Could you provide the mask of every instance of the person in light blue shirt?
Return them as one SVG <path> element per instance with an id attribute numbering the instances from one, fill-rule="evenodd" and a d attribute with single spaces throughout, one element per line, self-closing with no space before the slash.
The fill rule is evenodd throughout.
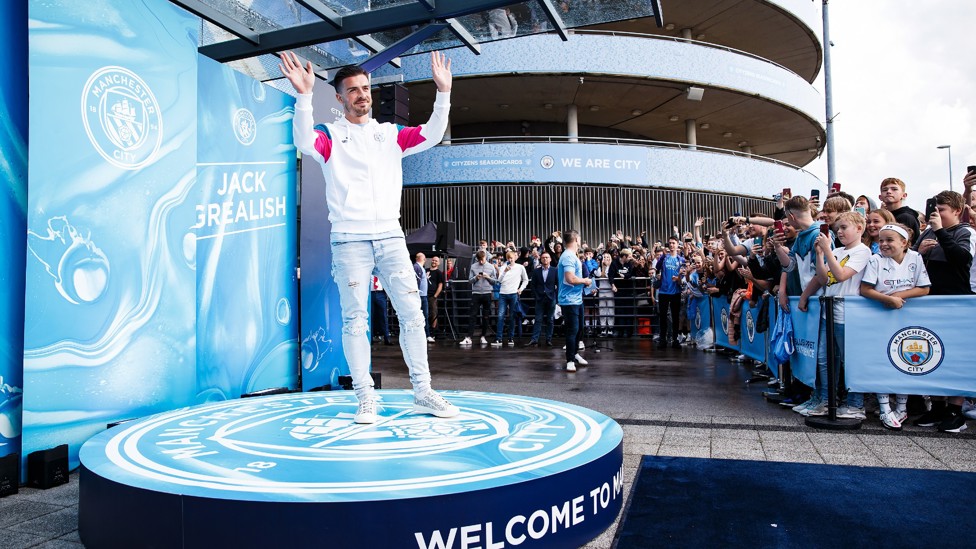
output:
<path id="1" fill-rule="evenodd" d="M 661 256 L 656 263 L 656 270 L 660 278 L 660 286 L 658 290 L 659 337 L 658 348 L 662 349 L 667 346 L 668 338 L 668 311 L 671 315 L 670 336 L 673 347 L 680 348 L 680 344 L 677 339 L 679 330 L 681 298 L 681 280 L 684 275 L 684 269 L 685 259 L 678 254 L 679 243 L 677 238 L 673 236 L 668 239 L 668 252 Z"/>
<path id="2" fill-rule="evenodd" d="M 582 264 L 578 256 L 579 242 L 579 233 L 573 229 L 563 234 L 563 243 L 565 248 L 560 257 L 558 265 L 558 273 L 559 287 L 557 300 L 561 308 L 565 324 L 566 336 L 566 357 L 567 361 L 566 370 L 575 373 L 577 364 L 583 367 L 589 363 L 578 354 L 579 329 L 582 323 L 583 301 L 583 289 L 592 285 L 592 280 L 588 278 L 582 278 L 583 271 Z"/>

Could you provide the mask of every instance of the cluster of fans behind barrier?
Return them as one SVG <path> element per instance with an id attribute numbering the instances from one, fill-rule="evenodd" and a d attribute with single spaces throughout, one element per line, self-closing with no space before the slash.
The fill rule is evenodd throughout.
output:
<path id="1" fill-rule="evenodd" d="M 963 179 L 965 194 L 946 190 L 927 200 L 924 214 L 905 205 L 906 184 L 897 178 L 884 179 L 880 186 L 880 205 L 867 196 L 852 197 L 835 186 L 821 204 L 819 196 L 792 196 L 789 188 L 777 196 L 774 211 L 731 215 L 716 233 L 702 235 L 706 219 L 698 217 L 691 231 L 681 233 L 676 226 L 669 238 L 651 243 L 643 231 L 635 237 L 618 230 L 606 241 L 590 246 L 584 237 L 578 251 L 585 277 L 595 282 L 585 289 L 579 351 L 596 338 L 652 337 L 659 349 L 691 347 L 728 353 L 742 363 L 751 359 L 740 352 L 742 310 L 757 310 L 758 331 L 766 331 L 777 311 L 789 311 L 792 303 L 802 313 L 821 296 L 861 295 L 892 309 L 901 309 L 907 299 L 925 295 L 967 295 L 976 293 L 976 209 L 972 188 L 976 181 L 976 167 Z M 428 342 L 447 337 L 464 345 L 516 346 L 516 339 L 528 346 L 553 346 L 553 335 L 560 333 L 557 266 L 564 247 L 558 230 L 543 239 L 534 236 L 526 246 L 481 240 L 472 258 L 430 258 L 417 254 L 415 267 L 428 321 Z M 805 385 L 791 375 L 789 352 L 783 353 L 783 342 L 767 338 L 767 345 L 778 348 L 754 358 L 757 378 L 768 378 L 773 389 L 764 395 L 802 415 L 866 420 L 865 394 L 844 389 L 844 307 L 835 305 L 829 330 L 823 314 L 820 323 L 816 376 Z M 955 433 L 965 430 L 967 416 L 976 419 L 976 408 L 963 396 L 935 396 L 877 393 L 867 400 L 885 428 L 898 431 L 915 414 L 914 425 Z M 389 327 L 381 289 L 374 285 L 375 335 L 389 342 Z M 702 319 L 703 302 L 723 302 L 720 320 Z M 838 390 L 828 390 L 827 379 L 836 377 Z M 828 353 L 826 337 L 828 330 L 834 345 Z M 828 377 L 828 357 L 835 367 Z"/>

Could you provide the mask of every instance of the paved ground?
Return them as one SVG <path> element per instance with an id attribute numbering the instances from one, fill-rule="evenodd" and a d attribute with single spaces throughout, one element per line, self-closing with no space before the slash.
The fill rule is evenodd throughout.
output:
<path id="1" fill-rule="evenodd" d="M 976 471 L 976 433 L 976 428 L 958 435 L 944 435 L 929 429 L 907 427 L 900 433 L 885 431 L 872 415 L 857 431 L 818 431 L 804 425 L 802 418 L 785 408 L 765 402 L 760 393 L 766 389 L 765 383 L 748 384 L 751 368 L 730 362 L 726 356 L 687 349 L 656 350 L 648 340 L 632 340 L 624 342 L 605 342 L 599 353 L 592 345 L 583 354 L 592 363 L 575 374 L 564 372 L 563 352 L 559 348 L 481 347 L 462 349 L 445 342 L 430 347 L 435 388 L 484 391 L 525 395 L 567 402 L 590 408 L 616 419 L 623 426 L 626 480 L 625 494 L 629 494 L 642 455 L 679 456 Z M 77 530 L 78 478 L 74 473 L 69 484 L 49 490 L 21 489 L 19 494 L 0 499 L 0 549 L 29 547 L 81 548 Z M 383 388 L 407 388 L 409 384 L 398 348 L 378 345 L 374 347 L 376 370 L 382 372 Z M 613 547 L 617 525 L 589 544 L 585 549 L 608 549 Z"/>

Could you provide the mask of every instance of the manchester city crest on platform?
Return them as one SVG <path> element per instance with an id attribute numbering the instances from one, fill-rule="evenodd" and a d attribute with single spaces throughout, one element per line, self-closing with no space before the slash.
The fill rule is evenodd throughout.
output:
<path id="1" fill-rule="evenodd" d="M 943 353 L 944 349 L 941 339 L 933 332 L 923 327 L 916 327 L 905 328 L 895 333 L 889 342 L 888 349 L 889 360 L 895 368 L 904 373 L 911 375 L 924 375 L 930 373 L 940 366 L 944 357 Z"/>
<path id="2" fill-rule="evenodd" d="M 148 85 L 135 73 L 123 67 L 109 66 L 98 70 L 90 76 L 83 89 L 81 100 L 82 118 L 89 140 L 102 157 L 115 166 L 129 170 L 141 168 L 154 160 L 162 142 L 162 119 L 157 101 Z"/>
<path id="3" fill-rule="evenodd" d="M 243 145 L 248 146 L 252 144 L 256 138 L 257 126 L 255 117 L 247 108 L 242 108 L 235 111 L 233 122 L 233 127 L 235 136 L 239 143 Z"/>

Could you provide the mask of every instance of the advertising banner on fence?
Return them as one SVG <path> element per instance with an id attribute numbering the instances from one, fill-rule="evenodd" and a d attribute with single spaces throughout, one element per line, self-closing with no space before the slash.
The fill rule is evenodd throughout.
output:
<path id="1" fill-rule="evenodd" d="M 232 399 L 257 390 L 280 387 L 297 388 L 298 357 L 296 176 L 297 158 L 292 139 L 293 98 L 201 55 L 199 61 L 197 185 L 194 194 L 200 202 L 196 206 L 197 328 L 197 402 Z"/>
<path id="2" fill-rule="evenodd" d="M 768 346 L 767 341 L 768 330 L 762 333 L 758 332 L 756 328 L 759 318 L 760 307 L 759 306 L 761 302 L 757 302 L 756 306 L 752 306 L 749 300 L 743 300 L 741 315 L 740 320 L 741 325 L 740 336 L 740 352 L 748 357 L 761 362 L 766 363 Z"/>
<path id="3" fill-rule="evenodd" d="M 20 452 L 21 442 L 23 379 L 24 282 L 25 256 L 25 218 L 27 179 L 27 133 L 28 129 L 27 104 L 27 10 L 25 2 L 5 2 L 0 5 L 0 73 L 6 76 L 0 80 L 0 285 L 3 289 L 0 293 L 0 457 Z"/>
<path id="4" fill-rule="evenodd" d="M 730 302 L 722 296 L 718 298 L 710 298 L 715 337 L 715 345 L 720 347 L 737 349 L 738 348 L 729 344 L 728 325 L 727 325 Z"/>
<path id="5" fill-rule="evenodd" d="M 691 332 L 693 339 L 701 345 L 703 340 L 708 334 L 711 328 L 711 299 L 707 297 L 703 297 L 689 300 L 689 311 L 688 315 L 691 325 Z M 711 341 L 704 344 L 709 346 Z"/>
<path id="6" fill-rule="evenodd" d="M 792 374 L 797 379 L 809 387 L 814 387 L 816 382 L 818 340 L 821 305 L 819 299 L 813 298 L 808 301 L 808 312 L 798 310 L 799 296 L 790 298 L 790 311 L 794 329 L 794 341 L 796 350 L 790 360 Z"/>
<path id="7" fill-rule="evenodd" d="M 876 301 L 859 297 L 845 298 L 845 351 L 846 379 L 850 390 L 858 392 L 953 396 L 976 396 L 976 364 L 972 352 L 974 323 L 970 320 L 976 317 L 976 296 L 927 296 L 907 300 L 903 309 L 894 310 L 886 308 Z"/>
<path id="8" fill-rule="evenodd" d="M 81 443 L 112 421 L 146 415 L 192 403 L 195 382 L 195 201 L 190 194 L 195 179 L 198 18 L 164 1 L 93 0 L 86 2 L 58 0 L 29 3 L 29 146 L 25 330 L 24 335 L 24 454 L 68 442 L 73 466 Z"/>

